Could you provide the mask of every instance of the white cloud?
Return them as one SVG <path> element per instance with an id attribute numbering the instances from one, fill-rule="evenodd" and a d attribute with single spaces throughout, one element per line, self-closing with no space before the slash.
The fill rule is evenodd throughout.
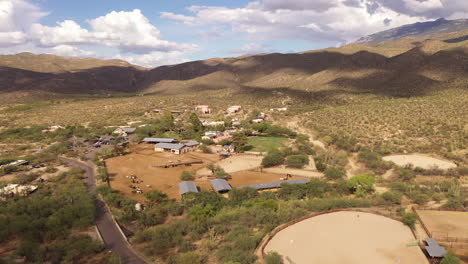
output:
<path id="1" fill-rule="evenodd" d="M 170 13 L 165 13 L 160 16 L 196 26 L 217 25 L 229 25 L 232 32 L 243 32 L 248 34 L 250 40 L 295 39 L 307 40 L 315 42 L 325 41 L 338 43 L 352 41 L 365 35 L 405 24 L 419 22 L 425 19 L 421 16 L 413 16 L 401 14 L 372 0 L 364 0 L 360 2 L 345 0 L 321 0 L 317 1 L 299 0 L 286 1 L 274 0 L 265 0 L 261 2 L 253 2 L 242 8 L 232 8 L 208 6 L 193 6 L 187 9 L 193 12 L 193 16 L 189 16 Z"/>
<path id="2" fill-rule="evenodd" d="M 129 54 L 120 54 L 116 56 L 117 59 L 121 59 L 130 62 L 130 63 L 146 67 L 153 67 L 159 65 L 167 65 L 183 63 L 191 60 L 187 57 L 190 53 L 178 51 L 173 51 L 169 52 L 153 52 L 145 54 L 140 55 L 136 54 L 131 55 Z"/>
<path id="3" fill-rule="evenodd" d="M 172 42 L 163 39 L 160 31 L 142 14 L 141 10 L 137 9 L 130 11 L 111 12 L 103 16 L 88 20 L 89 30 L 73 20 L 66 20 L 59 22 L 54 26 L 47 26 L 40 23 L 40 19 L 49 14 L 28 0 L 0 0 L 0 52 L 11 53 L 27 51 L 32 52 L 50 53 L 58 55 L 83 57 L 98 55 L 92 50 L 106 47 L 108 51 L 114 49 L 118 57 L 126 57 L 135 62 L 141 62 L 146 66 L 157 66 L 160 62 L 169 63 L 175 63 L 186 60 L 186 56 L 198 50 L 198 46 L 191 44 L 187 44 Z M 117 56 L 104 56 L 109 59 Z"/>
<path id="4" fill-rule="evenodd" d="M 231 50 L 231 53 L 238 54 L 248 54 L 252 55 L 256 54 L 265 53 L 266 51 L 266 47 L 263 45 L 255 43 L 247 43 L 249 44 L 245 44 L 242 48 L 236 49 Z"/>

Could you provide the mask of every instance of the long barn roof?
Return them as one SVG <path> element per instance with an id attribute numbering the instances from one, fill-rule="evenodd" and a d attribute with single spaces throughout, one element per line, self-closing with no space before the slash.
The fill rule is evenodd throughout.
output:
<path id="1" fill-rule="evenodd" d="M 280 188 L 282 183 L 295 184 L 304 184 L 309 182 L 309 180 L 307 179 L 301 179 L 297 180 L 283 181 L 279 182 L 265 183 L 258 184 L 248 185 L 241 186 L 241 188 L 247 187 L 249 188 L 253 188 L 258 190 L 269 189 Z"/>

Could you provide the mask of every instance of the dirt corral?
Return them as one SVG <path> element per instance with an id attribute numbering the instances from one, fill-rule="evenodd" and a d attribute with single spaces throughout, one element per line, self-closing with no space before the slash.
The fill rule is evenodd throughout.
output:
<path id="1" fill-rule="evenodd" d="M 214 163 L 224 169 L 228 173 L 233 173 L 241 171 L 251 170 L 260 168 L 263 156 L 250 155 L 244 154 L 237 154 L 227 158 Z M 206 169 L 197 170 L 197 176 L 205 176 L 211 174 L 210 170 Z"/>
<path id="2" fill-rule="evenodd" d="M 287 176 L 284 174 L 280 174 L 260 172 L 250 171 L 244 171 L 231 174 L 232 179 L 229 180 L 230 185 L 233 187 L 239 187 L 244 185 L 248 185 L 264 183 L 279 182 L 281 178 Z M 306 177 L 291 176 L 288 180 L 306 179 Z"/>
<path id="3" fill-rule="evenodd" d="M 448 248 L 448 250 L 453 252 L 464 259 L 466 263 L 468 259 L 468 212 L 428 210 L 417 210 L 419 217 L 429 233 L 430 236 L 434 238 L 440 243 Z"/>
<path id="4" fill-rule="evenodd" d="M 369 213 L 346 211 L 320 215 L 307 219 L 283 229 L 274 236 L 266 246 L 265 252 L 275 251 L 282 255 L 288 263 L 303 264 L 315 263 L 326 264 L 372 264 L 376 263 L 383 264 L 403 263 L 414 264 L 426 264 L 428 261 L 419 247 L 414 245 L 415 239 L 409 228 L 402 223 L 386 217 Z"/>
<path id="5" fill-rule="evenodd" d="M 112 188 L 128 196 L 141 202 L 145 202 L 144 194 L 136 194 L 130 185 L 138 186 L 144 193 L 156 189 L 165 192 L 171 198 L 180 198 L 178 184 L 181 182 L 180 177 L 183 171 L 193 172 L 212 163 L 217 159 L 216 155 L 193 152 L 181 155 L 176 155 L 169 153 L 156 153 L 154 150 L 140 147 L 132 147 L 133 153 L 123 156 L 116 157 L 106 160 L 106 164 L 111 181 L 110 182 Z M 204 162 L 201 164 L 195 164 L 191 166 L 180 166 L 168 168 L 155 167 L 164 164 L 168 164 L 180 162 L 198 161 L 200 160 Z M 198 186 L 203 189 L 209 189 L 209 182 L 197 182 Z M 132 175 L 136 176 L 135 182 L 126 177 Z"/>

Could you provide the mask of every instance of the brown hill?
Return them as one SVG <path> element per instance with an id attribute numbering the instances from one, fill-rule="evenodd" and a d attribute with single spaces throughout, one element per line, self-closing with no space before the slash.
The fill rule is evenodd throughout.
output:
<path id="1" fill-rule="evenodd" d="M 33 95 L 39 93 L 66 96 L 74 94 L 143 93 L 163 93 L 172 94 L 196 92 L 202 90 L 217 90 L 225 88 L 265 92 L 275 89 L 282 89 L 303 98 L 309 97 L 316 98 L 324 93 L 347 92 L 362 92 L 384 94 L 395 96 L 423 95 L 431 91 L 456 87 L 467 87 L 468 79 L 468 40 L 463 39 L 467 32 L 452 33 L 404 38 L 394 41 L 368 45 L 352 44 L 344 47 L 290 54 L 266 54 L 242 57 L 189 62 L 177 65 L 159 67 L 149 70 L 131 65 L 125 62 L 116 60 L 102 61 L 94 59 L 73 59 L 50 55 L 20 54 L 0 57 L 0 87 L 0 91 L 12 93 L 19 91 Z"/>

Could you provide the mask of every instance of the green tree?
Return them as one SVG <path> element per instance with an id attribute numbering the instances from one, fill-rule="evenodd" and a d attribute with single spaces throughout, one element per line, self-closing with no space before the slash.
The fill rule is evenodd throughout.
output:
<path id="1" fill-rule="evenodd" d="M 375 182 L 375 177 L 370 175 L 362 174 L 354 176 L 348 180 L 348 187 L 350 188 L 351 192 L 360 197 L 362 197 L 374 190 L 373 186 Z"/>
<path id="2" fill-rule="evenodd" d="M 196 113 L 192 113 L 189 118 L 189 121 L 192 125 L 193 129 L 195 132 L 199 132 L 203 131 L 203 125 Z"/>
<path id="3" fill-rule="evenodd" d="M 245 147 L 247 146 L 248 140 L 247 136 L 242 132 L 237 132 L 233 134 L 232 140 L 232 144 L 236 147 L 236 151 L 238 152 L 242 152 L 245 151 Z"/>
<path id="4" fill-rule="evenodd" d="M 342 168 L 334 167 L 330 167 L 325 169 L 325 177 L 329 180 L 335 180 L 342 179 L 345 174 L 345 170 Z"/>
<path id="5" fill-rule="evenodd" d="M 281 151 L 277 150 L 272 150 L 274 151 L 270 151 L 263 159 L 261 165 L 264 167 L 271 167 L 283 164 L 284 162 L 284 157 Z"/>
<path id="6" fill-rule="evenodd" d="M 414 213 L 404 213 L 403 216 L 403 223 L 408 226 L 412 229 L 416 228 L 415 227 L 416 222 L 418 218 L 418 216 Z"/>
<path id="7" fill-rule="evenodd" d="M 149 201 L 150 205 L 151 206 L 158 203 L 166 202 L 168 198 L 167 194 L 157 190 L 153 190 L 153 191 L 145 193 L 145 198 Z"/>
<path id="8" fill-rule="evenodd" d="M 300 154 L 298 155 L 291 155 L 287 157 L 286 164 L 288 167 L 297 168 L 302 168 L 309 163 L 309 159 L 307 155 L 304 155 Z"/>

